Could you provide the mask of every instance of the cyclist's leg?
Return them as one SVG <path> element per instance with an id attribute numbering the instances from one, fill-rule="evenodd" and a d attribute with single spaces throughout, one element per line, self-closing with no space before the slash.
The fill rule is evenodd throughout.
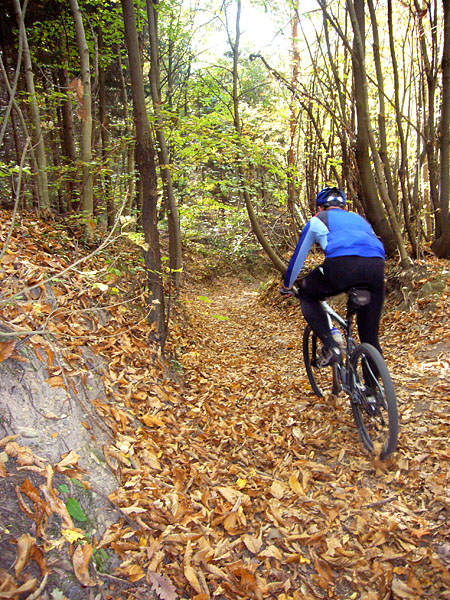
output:
<path id="1" fill-rule="evenodd" d="M 360 308 L 357 314 L 357 319 L 358 331 L 361 342 L 365 342 L 371 344 L 381 353 L 382 353 L 378 335 L 381 315 L 384 298 L 384 262 L 379 259 L 373 259 L 368 258 L 360 260 L 362 272 L 360 284 L 365 284 L 368 288 L 371 294 L 371 300 L 369 304 Z"/>
<path id="2" fill-rule="evenodd" d="M 361 282 L 367 286 L 371 294 L 371 300 L 369 304 L 359 308 L 357 315 L 357 319 L 358 331 L 361 342 L 365 342 L 374 346 L 382 355 L 382 350 L 379 341 L 379 328 L 384 297 L 384 262 L 378 259 L 362 259 L 361 262 L 362 271 L 365 277 Z M 373 376 L 377 379 L 379 378 L 378 370 L 373 362 L 369 360 L 370 370 L 363 364 L 363 371 L 365 383 L 369 387 L 374 387 Z"/>
<path id="3" fill-rule="evenodd" d="M 331 348 L 339 346 L 332 336 L 330 330 L 326 314 L 319 302 L 337 293 L 325 274 L 322 265 L 312 270 L 302 281 L 300 288 L 300 300 L 302 312 L 305 319 L 311 328 L 324 345 Z"/>

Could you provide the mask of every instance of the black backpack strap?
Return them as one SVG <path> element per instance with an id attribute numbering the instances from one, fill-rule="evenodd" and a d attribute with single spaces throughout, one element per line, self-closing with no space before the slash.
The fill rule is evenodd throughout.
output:
<path id="1" fill-rule="evenodd" d="M 328 229 L 329 229 L 328 224 L 328 219 L 329 215 L 328 211 L 325 210 L 318 213 L 314 216 L 323 222 L 327 228 Z"/>

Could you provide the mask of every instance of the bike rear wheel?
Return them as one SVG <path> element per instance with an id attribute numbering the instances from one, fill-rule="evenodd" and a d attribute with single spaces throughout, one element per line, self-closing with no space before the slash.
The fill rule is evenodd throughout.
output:
<path id="1" fill-rule="evenodd" d="M 350 392 L 353 415 L 361 439 L 364 445 L 370 452 L 378 454 L 382 460 L 387 458 L 397 449 L 398 427 L 398 410 L 394 386 L 386 364 L 378 350 L 369 344 L 363 343 L 356 347 L 349 358 L 349 365 L 352 375 L 352 383 Z M 378 377 L 374 374 L 378 373 Z"/>
<path id="2" fill-rule="evenodd" d="M 338 394 L 340 390 L 336 366 L 317 368 L 317 360 L 321 353 L 322 343 L 318 337 L 314 333 L 309 325 L 306 325 L 303 335 L 303 357 L 307 375 L 313 391 L 319 397 L 325 397 L 331 394 Z"/>

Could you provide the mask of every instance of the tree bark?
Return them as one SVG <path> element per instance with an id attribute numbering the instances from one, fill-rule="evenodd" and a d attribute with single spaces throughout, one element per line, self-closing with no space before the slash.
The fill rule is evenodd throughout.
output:
<path id="1" fill-rule="evenodd" d="M 450 154 L 449 150 L 450 138 L 450 4 L 447 0 L 443 0 L 444 35 L 444 39 L 442 63 L 442 92 L 441 117 L 439 131 L 440 169 L 440 192 L 439 197 L 441 213 L 442 231 L 441 237 L 437 239 L 433 247 L 438 257 L 446 258 L 450 256 L 450 220 L 449 205 L 450 183 Z"/>
<path id="2" fill-rule="evenodd" d="M 75 183 L 77 179 L 76 152 L 74 133 L 74 126 L 72 110 L 72 103 L 68 95 L 62 102 L 61 113 L 62 120 L 60 136 L 62 148 L 62 152 L 65 158 L 66 167 L 72 170 L 69 177 L 66 178 L 66 208 L 69 213 L 73 210 L 75 198 Z M 66 69 L 61 68 L 59 72 L 59 80 L 61 89 L 69 90 L 69 77 Z"/>
<path id="3" fill-rule="evenodd" d="M 98 108 L 99 114 L 99 121 L 101 145 L 101 154 L 104 174 L 103 177 L 102 187 L 106 202 L 107 226 L 110 231 L 114 224 L 115 216 L 113 196 L 110 183 L 110 171 L 108 163 L 108 156 L 110 141 L 108 126 L 107 111 L 106 112 L 107 101 L 106 74 L 104 66 L 100 63 L 99 68 Z M 100 57 L 103 51 L 103 37 L 101 27 L 98 32 L 98 43 Z"/>
<path id="4" fill-rule="evenodd" d="M 135 177 L 135 145 L 133 127 L 129 114 L 125 80 L 123 72 L 119 49 L 117 52 L 117 58 L 119 73 L 120 95 L 123 107 L 123 118 L 125 125 L 125 136 L 126 140 L 125 144 L 126 158 L 126 167 L 127 179 L 129 183 L 127 192 L 128 196 L 128 201 L 124 209 L 124 215 L 130 217 L 136 192 Z"/>
<path id="5" fill-rule="evenodd" d="M 39 109 L 36 96 L 31 58 L 24 22 L 24 14 L 22 11 L 19 0 L 14 0 L 14 5 L 21 38 L 23 45 L 23 55 L 26 85 L 30 100 L 30 109 L 32 121 L 32 132 L 34 145 L 36 149 L 35 154 L 37 170 L 36 174 L 38 194 L 39 209 L 46 213 L 50 212 L 50 204 L 47 174 L 47 161 L 44 142 L 41 125 Z"/>
<path id="6" fill-rule="evenodd" d="M 410 201 L 410 196 L 409 187 L 407 179 L 408 171 L 408 160 L 407 137 L 404 132 L 403 121 L 400 104 L 400 91 L 398 67 L 394 41 L 394 37 L 392 13 L 392 0 L 387 0 L 388 10 L 388 22 L 389 40 L 392 64 L 394 83 L 394 105 L 397 129 L 400 145 L 400 163 L 398 171 L 400 183 L 403 207 L 405 225 L 413 251 L 413 255 L 417 256 L 418 250 L 415 236 L 410 217 L 410 211 L 415 208 Z M 390 197 L 394 197 L 392 193 Z"/>
<path id="7" fill-rule="evenodd" d="M 145 239 L 148 246 L 144 251 L 144 255 L 148 276 L 149 298 L 149 322 L 155 324 L 155 339 L 164 347 L 166 332 L 164 314 L 164 299 L 159 236 L 157 225 L 157 204 L 158 200 L 157 183 L 157 177 L 155 165 L 155 153 L 146 108 L 142 66 L 140 56 L 133 0 L 121 0 L 125 31 L 125 39 L 128 53 L 133 103 L 133 111 L 136 134 L 136 160 L 142 188 L 143 201 L 142 208 L 142 222 Z"/>
<path id="8" fill-rule="evenodd" d="M 260 225 L 247 189 L 245 171 L 241 161 L 242 157 L 238 157 L 238 172 L 242 187 L 242 192 L 253 231 L 260 244 L 277 270 L 284 274 L 286 272 L 287 266 L 276 253 L 264 233 Z M 234 127 L 239 137 L 241 134 L 241 125 L 239 111 L 238 69 L 240 34 L 240 24 L 241 0 L 237 0 L 236 24 L 235 29 L 235 39 L 233 43 L 229 34 L 229 43 L 231 47 L 233 59 L 233 93 L 233 115 Z"/>
<path id="9" fill-rule="evenodd" d="M 80 8 L 77 0 L 70 0 L 70 4 L 74 22 L 77 44 L 80 57 L 80 63 L 82 90 L 82 109 L 78 112 L 82 122 L 81 145 L 80 145 L 82 165 L 82 177 L 81 206 L 86 218 L 86 231 L 88 236 L 92 236 L 93 230 L 93 179 L 91 166 L 92 156 L 91 144 L 92 142 L 92 111 L 91 88 L 89 50 L 86 40 L 83 22 Z"/>
<path id="10" fill-rule="evenodd" d="M 395 192 L 393 182 L 392 172 L 388 155 L 387 144 L 386 121 L 386 113 L 384 83 L 383 70 L 380 57 L 380 46 L 378 30 L 378 25 L 373 0 L 368 0 L 368 4 L 373 34 L 373 53 L 377 79 L 379 110 L 378 118 L 379 144 L 379 152 L 383 167 L 389 194 L 391 198 L 395 198 Z"/>
<path id="11" fill-rule="evenodd" d="M 290 132 L 288 155 L 288 182 L 287 191 L 289 211 L 291 215 L 292 227 L 292 234 L 294 239 L 298 239 L 299 231 L 298 231 L 296 214 L 297 182 L 296 176 L 297 164 L 297 138 L 298 106 L 297 91 L 300 60 L 300 55 L 298 45 L 298 26 L 299 22 L 298 9 L 298 0 L 295 0 L 294 13 L 292 19 L 291 45 L 292 53 L 291 76 L 291 83 L 292 89 L 290 101 L 289 134 Z"/>
<path id="12" fill-rule="evenodd" d="M 364 29 L 364 0 L 347 0 L 348 7 L 354 33 L 354 54 L 353 59 L 355 83 L 355 97 L 357 106 L 358 134 L 357 143 L 361 144 L 357 152 L 357 159 L 364 196 L 362 200 L 367 208 L 367 215 L 373 226 L 376 233 L 380 236 L 388 255 L 392 255 L 396 247 L 400 255 L 401 263 L 405 266 L 409 265 L 410 261 L 405 248 L 401 234 L 401 230 L 386 185 L 374 134 L 370 122 L 367 78 L 365 70 Z M 384 216 L 384 212 L 378 198 L 377 186 L 389 217 L 389 224 Z M 369 147 L 371 152 L 377 178 L 377 185 L 374 180 L 369 157 Z"/>
<path id="13" fill-rule="evenodd" d="M 438 52 L 437 31 L 437 16 L 431 14 L 431 2 L 429 6 L 431 36 L 427 35 L 422 21 L 425 17 L 426 12 L 422 11 L 422 4 L 418 0 L 414 0 L 419 35 L 418 35 L 421 51 L 421 57 L 425 73 L 426 83 L 426 92 L 424 92 L 424 99 L 423 104 L 426 110 L 424 133 L 426 151 L 427 155 L 427 162 L 430 196 L 434 214 L 435 226 L 435 234 L 436 238 L 440 237 L 442 230 L 442 225 L 439 201 L 439 171 L 437 153 L 435 118 L 436 97 L 438 68 L 437 61 Z M 431 60 L 428 53 L 428 46 L 431 46 Z M 437 0 L 433 3 L 436 7 Z"/>
<path id="14" fill-rule="evenodd" d="M 156 134 L 159 148 L 158 153 L 159 163 L 165 199 L 165 203 L 168 217 L 169 233 L 169 263 L 172 281 L 177 289 L 180 285 L 182 262 L 182 248 L 180 227 L 170 168 L 170 159 L 165 136 L 163 118 L 161 112 L 161 94 L 160 83 L 157 14 L 156 6 L 159 0 L 147 0 L 147 9 L 150 44 L 150 84 L 153 107 L 156 117 Z"/>

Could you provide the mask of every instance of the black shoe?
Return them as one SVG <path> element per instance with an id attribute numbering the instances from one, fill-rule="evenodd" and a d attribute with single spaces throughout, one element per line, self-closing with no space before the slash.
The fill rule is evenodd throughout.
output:
<path id="1" fill-rule="evenodd" d="M 331 347 L 324 346 L 320 355 L 317 360 L 317 366 L 320 368 L 327 366 L 330 366 L 336 363 L 342 363 L 342 355 L 340 349 L 337 347 Z"/>

